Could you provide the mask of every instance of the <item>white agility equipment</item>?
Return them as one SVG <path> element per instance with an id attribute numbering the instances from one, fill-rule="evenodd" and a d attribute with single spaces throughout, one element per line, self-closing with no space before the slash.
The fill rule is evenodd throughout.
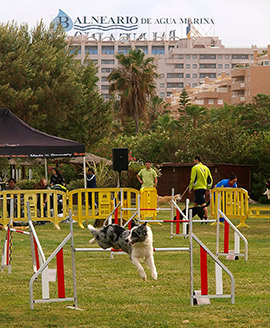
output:
<path id="1" fill-rule="evenodd" d="M 12 263 L 13 239 L 13 233 L 19 233 L 24 235 L 28 235 L 30 237 L 32 256 L 33 267 L 33 271 L 36 272 L 42 263 L 43 264 L 45 261 L 45 257 L 34 228 L 34 227 L 31 221 L 29 225 L 30 232 L 18 229 L 13 227 L 14 200 L 15 199 L 10 199 L 10 218 L 9 223 L 7 227 L 7 230 L 3 245 L 2 251 L 1 264 L 1 270 L 2 272 L 6 266 L 8 269 L 8 273 L 11 273 Z"/>
<path id="2" fill-rule="evenodd" d="M 44 263 L 38 269 L 31 278 L 29 283 L 30 299 L 30 305 L 31 309 L 34 309 L 34 305 L 38 303 L 60 302 L 67 301 L 72 301 L 74 305 L 72 308 L 77 308 L 77 297 L 75 271 L 75 265 L 73 253 L 73 234 L 72 217 L 71 210 L 69 215 L 70 227 L 70 233 L 60 244 Z M 74 292 L 72 297 L 66 297 L 65 284 L 64 266 L 63 247 L 70 241 L 71 243 L 72 258 L 73 290 Z M 41 281 L 42 287 L 42 299 L 34 299 L 33 285 L 36 280 L 41 274 Z M 57 280 L 58 289 L 58 293 L 57 298 L 50 298 L 49 287 L 49 282 L 53 282 Z M 49 269 L 48 266 L 56 256 L 57 269 Z M 31 215 L 30 210 L 28 214 L 28 219 L 31 226 Z"/>
<path id="3" fill-rule="evenodd" d="M 122 250 L 94 248 L 78 248 L 74 247 L 72 219 L 72 214 L 70 209 L 69 219 L 70 217 L 70 233 L 49 257 L 45 263 L 40 268 L 31 278 L 29 286 L 30 292 L 30 304 L 32 309 L 34 308 L 34 304 L 38 303 L 66 301 L 74 301 L 73 309 L 77 309 L 77 288 L 75 270 L 75 252 L 105 252 L 118 253 Z M 208 303 L 210 298 L 230 298 L 232 305 L 235 301 L 235 284 L 233 275 L 217 257 L 206 247 L 192 231 L 192 214 L 190 210 L 189 217 L 189 247 L 159 248 L 154 248 L 154 251 L 184 251 L 189 252 L 190 262 L 190 305 Z M 64 296 L 52 299 L 33 300 L 33 284 L 36 279 L 48 266 L 50 262 L 60 251 L 69 240 L 71 243 L 72 268 L 73 276 L 73 284 L 74 296 L 69 298 Z M 193 256 L 193 240 L 200 246 L 201 272 L 200 270 L 201 278 L 201 287 L 200 291 L 194 290 Z M 215 262 L 216 270 L 216 293 L 212 295 L 208 293 L 207 262 L 207 254 Z M 230 294 L 223 294 L 223 285 L 222 274 L 223 270 L 228 275 L 231 281 Z"/>
<path id="4" fill-rule="evenodd" d="M 226 259 L 230 260 L 234 260 L 240 258 L 238 257 L 242 256 L 244 257 L 247 262 L 248 258 L 248 242 L 241 232 L 240 232 L 220 209 L 220 195 L 218 195 L 218 217 L 217 222 L 220 222 L 220 218 L 224 219 L 224 245 L 223 252 L 219 252 L 220 236 L 220 224 L 217 224 L 216 241 L 216 256 L 222 256 L 220 255 L 226 256 Z M 233 250 L 229 250 L 229 244 L 230 228 L 233 230 L 234 234 L 234 248 Z M 240 240 L 242 240 L 244 244 L 244 253 L 240 253 Z"/>

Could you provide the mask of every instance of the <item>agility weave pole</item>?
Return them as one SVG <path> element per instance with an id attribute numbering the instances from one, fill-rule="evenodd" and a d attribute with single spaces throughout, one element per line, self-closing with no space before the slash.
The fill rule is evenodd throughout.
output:
<path id="1" fill-rule="evenodd" d="M 76 286 L 75 265 L 73 238 L 73 231 L 71 209 L 69 212 L 70 229 L 70 233 L 66 237 L 43 264 L 40 267 L 34 274 L 31 278 L 29 283 L 30 301 L 30 305 L 31 309 L 34 309 L 34 305 L 38 303 L 61 302 L 68 301 L 73 302 L 73 306 L 71 308 L 77 309 L 77 290 Z M 73 288 L 73 297 L 66 297 L 64 267 L 63 248 L 70 240 L 71 246 L 72 266 Z M 33 285 L 40 274 L 42 277 L 42 299 L 34 299 L 33 292 Z M 55 281 L 57 276 L 58 294 L 58 298 L 50 298 L 49 293 L 49 281 Z M 57 269 L 48 269 L 48 265 L 56 256 Z M 29 217 L 29 222 L 31 219 Z"/>
<path id="2" fill-rule="evenodd" d="M 222 217 L 224 220 L 224 237 L 223 252 L 219 252 L 220 232 L 220 224 L 217 224 L 217 231 L 216 236 L 217 234 L 216 245 L 216 256 L 220 256 L 221 255 L 226 256 L 226 259 L 233 260 L 238 259 L 238 257 L 243 256 L 247 262 L 248 258 L 248 242 L 241 232 L 240 232 L 220 209 L 220 195 L 218 195 L 218 223 Z M 234 234 L 234 250 L 229 250 L 230 232 L 230 228 L 233 230 Z M 245 249 L 244 253 L 240 253 L 240 240 L 244 241 Z"/>

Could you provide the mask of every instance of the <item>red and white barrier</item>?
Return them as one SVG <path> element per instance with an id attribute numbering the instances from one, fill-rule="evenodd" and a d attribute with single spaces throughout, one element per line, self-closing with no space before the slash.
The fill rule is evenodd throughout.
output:
<path id="1" fill-rule="evenodd" d="M 72 216 L 70 210 L 69 216 L 70 224 L 70 228 L 71 232 L 69 234 L 60 244 L 44 263 L 43 262 L 31 278 L 29 283 L 30 297 L 30 304 L 32 310 L 37 302 L 38 303 L 59 302 L 66 301 L 73 301 L 75 306 L 71 307 L 77 309 L 77 299 L 75 271 L 74 249 L 73 244 L 73 235 Z M 66 297 L 65 283 L 64 264 L 63 247 L 71 240 L 72 260 L 73 276 L 73 280 L 74 296 L 70 297 Z M 42 298 L 40 299 L 34 299 L 33 292 L 33 285 L 37 278 L 40 274 L 42 278 L 41 280 Z M 52 299 L 50 296 L 50 282 L 55 282 L 57 277 L 57 284 L 58 288 L 57 297 Z M 57 269 L 49 269 L 48 267 L 49 263 L 56 257 L 56 261 Z M 30 212 L 29 212 L 28 217 L 31 226 L 31 221 Z"/>
<path id="2" fill-rule="evenodd" d="M 75 248 L 74 245 L 73 236 L 72 215 L 70 210 L 69 219 L 70 217 L 70 233 L 55 250 L 31 278 L 29 286 L 30 294 L 30 304 L 32 309 L 34 308 L 34 304 L 39 303 L 66 301 L 74 301 L 74 305 L 72 308 L 77 309 L 77 295 L 75 271 L 75 252 L 120 252 L 122 250 L 94 248 Z M 198 304 L 203 304 L 210 303 L 209 298 L 230 298 L 232 304 L 234 304 L 235 294 L 234 286 L 235 286 L 233 275 L 222 263 L 192 232 L 192 217 L 190 212 L 189 225 L 190 225 L 189 234 L 189 247 L 163 248 L 154 248 L 155 251 L 188 251 L 190 256 L 190 273 L 191 295 L 190 297 L 191 305 Z M 49 264 L 55 256 L 57 259 L 58 298 L 50 298 L 48 290 L 49 280 L 47 276 L 46 287 L 42 286 L 42 288 L 46 289 L 47 297 L 40 299 L 33 299 L 33 285 L 37 277 L 45 271 L 45 276 Z M 71 247 L 74 295 L 73 297 L 66 297 L 65 292 L 63 254 L 63 248 L 69 240 L 71 243 Z M 193 240 L 200 245 L 200 255 L 201 271 L 200 275 L 201 283 L 201 291 L 194 291 L 193 270 Z M 208 255 L 216 264 L 216 294 L 211 295 L 208 291 L 208 274 L 207 259 Z M 223 290 L 222 271 L 225 271 L 229 276 L 231 280 L 231 294 L 223 294 Z M 172 220 L 163 220 L 163 222 L 169 222 Z"/>
<path id="3" fill-rule="evenodd" d="M 223 248 L 223 252 L 219 252 L 220 234 L 220 224 L 217 224 L 217 231 L 216 236 L 217 234 L 216 249 L 216 255 L 218 256 L 222 255 L 226 256 L 226 259 L 231 260 L 235 260 L 239 258 L 240 256 L 244 256 L 244 257 L 247 262 L 248 256 L 248 241 L 238 229 L 227 217 L 220 209 L 220 196 L 219 194 L 218 207 L 218 223 L 221 217 L 222 218 L 224 219 L 224 227 Z M 234 249 L 230 251 L 230 235 L 233 235 L 233 239 L 232 241 L 234 244 Z M 245 247 L 244 253 L 240 253 L 240 240 L 242 240 L 244 244 L 244 249 Z M 230 234 L 230 230 L 233 230 L 234 234 Z"/>

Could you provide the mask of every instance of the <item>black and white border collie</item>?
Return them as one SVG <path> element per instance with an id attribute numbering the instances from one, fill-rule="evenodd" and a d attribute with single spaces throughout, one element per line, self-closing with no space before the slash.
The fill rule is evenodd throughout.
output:
<path id="1" fill-rule="evenodd" d="M 117 249 L 121 249 L 125 252 L 128 253 L 132 262 L 137 268 L 142 279 L 147 281 L 147 276 L 140 262 L 143 258 L 150 269 L 152 278 L 157 281 L 157 273 L 154 261 L 153 252 L 153 236 L 151 228 L 145 223 L 138 226 L 134 226 L 130 231 L 116 224 L 110 224 L 99 229 L 97 229 L 91 225 L 88 225 L 88 228 L 92 234 L 93 234 L 94 238 L 90 240 L 90 244 L 97 242 L 100 247 L 104 249 L 111 248 Z"/>

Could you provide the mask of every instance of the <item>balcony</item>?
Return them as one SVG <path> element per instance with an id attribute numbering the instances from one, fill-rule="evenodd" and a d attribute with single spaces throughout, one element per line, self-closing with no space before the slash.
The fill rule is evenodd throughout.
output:
<path id="1" fill-rule="evenodd" d="M 232 96 L 231 100 L 232 104 L 244 104 L 245 102 L 245 97 L 240 95 L 232 95 Z"/>
<path id="2" fill-rule="evenodd" d="M 240 90 L 244 90 L 245 86 L 245 83 L 243 82 L 239 82 L 235 81 L 237 82 L 233 82 L 231 86 L 231 90 L 233 91 Z"/>
<path id="3" fill-rule="evenodd" d="M 244 78 L 245 74 L 245 69 L 233 69 L 231 72 L 231 77 L 233 78 L 243 76 Z"/>

